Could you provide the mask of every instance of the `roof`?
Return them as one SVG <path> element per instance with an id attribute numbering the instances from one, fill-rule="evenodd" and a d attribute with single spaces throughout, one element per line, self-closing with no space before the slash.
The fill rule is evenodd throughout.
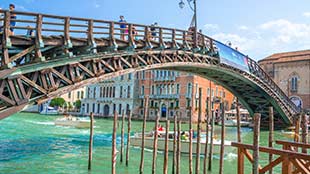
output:
<path id="1" fill-rule="evenodd" d="M 309 60 L 310 62 L 310 49 L 308 50 L 304 50 L 291 52 L 287 52 L 272 54 L 272 55 L 267 57 L 263 59 L 258 61 L 259 63 L 264 62 L 283 62 L 300 61 Z"/>

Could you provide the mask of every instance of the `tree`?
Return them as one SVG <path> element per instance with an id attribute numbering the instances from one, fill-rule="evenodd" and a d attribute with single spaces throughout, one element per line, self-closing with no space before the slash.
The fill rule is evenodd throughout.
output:
<path id="1" fill-rule="evenodd" d="M 77 100 L 77 102 L 76 100 L 74 104 L 76 109 L 79 110 L 81 107 L 81 100 Z"/>
<path id="2" fill-rule="evenodd" d="M 50 103 L 50 106 L 55 107 L 57 107 L 62 106 L 66 103 L 64 99 L 60 97 L 56 97 L 58 98 L 53 98 Z"/>

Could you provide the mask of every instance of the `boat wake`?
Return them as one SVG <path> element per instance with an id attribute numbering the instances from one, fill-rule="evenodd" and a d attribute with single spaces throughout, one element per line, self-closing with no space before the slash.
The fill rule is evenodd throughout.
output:
<path id="1" fill-rule="evenodd" d="M 54 122 L 41 122 L 31 121 L 27 121 L 30 123 L 41 125 L 54 125 Z"/>

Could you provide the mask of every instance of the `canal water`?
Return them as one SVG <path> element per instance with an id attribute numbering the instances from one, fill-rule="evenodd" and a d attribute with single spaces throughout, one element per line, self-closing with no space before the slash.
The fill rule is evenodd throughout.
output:
<path id="1" fill-rule="evenodd" d="M 26 174 L 30 173 L 69 174 L 83 174 L 87 173 L 88 155 L 89 129 L 78 129 L 70 127 L 55 126 L 53 122 L 58 116 L 45 116 L 37 114 L 27 113 L 19 113 L 0 121 L 0 174 L 21 173 Z M 113 124 L 113 119 L 96 119 L 94 131 L 94 141 L 92 171 L 88 173 L 94 174 L 111 173 L 111 147 Z M 131 147 L 130 152 L 129 168 L 119 162 L 119 155 L 116 170 L 118 174 L 135 174 L 139 173 L 140 149 Z M 237 173 L 237 158 L 236 149 L 234 149 L 225 155 L 225 162 L 224 173 L 229 174 Z M 151 173 L 152 159 L 152 151 L 145 151 L 145 174 Z M 252 131 L 248 128 L 242 128 L 242 140 L 246 143 L 252 143 Z M 236 141 L 236 132 L 236 128 L 226 128 L 226 140 Z M 188 156 L 182 154 L 181 161 L 181 173 L 188 173 Z M 160 151 L 157 158 L 157 173 L 161 174 L 163 169 L 163 164 L 164 154 Z M 260 145 L 266 146 L 268 143 L 268 131 L 261 131 Z M 142 122 L 138 121 L 132 121 L 132 132 L 141 132 Z M 214 155 L 212 173 L 218 173 L 219 161 L 219 155 Z M 275 138 L 283 140 L 292 140 L 281 134 L 281 131 L 275 131 Z M 267 154 L 262 154 L 260 163 L 263 164 L 269 160 Z M 118 150 L 120 151 L 120 128 L 118 128 L 117 141 Z M 149 132 L 154 126 L 154 122 L 147 122 L 147 129 Z M 220 127 L 215 127 L 215 136 L 220 138 Z M 172 159 L 172 154 L 169 154 L 169 173 L 171 173 Z M 246 173 L 251 173 L 251 164 L 246 162 Z M 182 125 L 183 130 L 187 129 L 188 125 Z M 280 169 L 276 168 L 276 173 L 280 173 Z M 201 158 L 201 164 L 203 164 L 203 158 Z M 195 163 L 195 156 L 192 162 Z M 127 131 L 127 122 L 125 128 Z M 173 130 L 173 124 L 170 129 Z"/>

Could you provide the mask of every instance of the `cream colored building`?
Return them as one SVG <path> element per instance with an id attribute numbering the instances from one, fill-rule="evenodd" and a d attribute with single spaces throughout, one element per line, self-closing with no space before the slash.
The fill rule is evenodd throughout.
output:
<path id="1" fill-rule="evenodd" d="M 287 52 L 274 54 L 268 57 L 258 61 L 261 67 L 272 77 L 275 82 L 298 107 L 300 107 L 309 112 L 310 110 L 310 50 L 302 50 L 304 51 Z"/>

